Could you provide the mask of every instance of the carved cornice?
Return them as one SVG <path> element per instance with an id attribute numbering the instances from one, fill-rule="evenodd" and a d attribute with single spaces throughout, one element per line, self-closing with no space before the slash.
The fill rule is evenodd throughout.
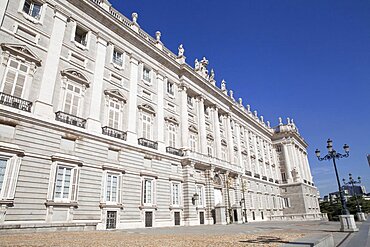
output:
<path id="1" fill-rule="evenodd" d="M 126 103 L 127 101 L 126 97 L 124 95 L 120 90 L 116 89 L 111 89 L 113 90 L 106 90 L 105 89 L 104 94 L 110 97 L 112 97 L 118 99 L 118 100 L 123 102 Z"/>
<path id="2" fill-rule="evenodd" d="M 153 107 L 147 104 L 142 104 L 144 105 L 139 105 L 138 108 L 143 111 L 145 111 L 155 116 L 156 113 Z"/>
<path id="3" fill-rule="evenodd" d="M 78 71 L 74 69 L 68 69 L 61 71 L 61 75 L 67 77 L 67 78 L 84 85 L 87 87 L 89 87 L 90 84 L 85 75 L 83 75 L 83 73 Z"/>

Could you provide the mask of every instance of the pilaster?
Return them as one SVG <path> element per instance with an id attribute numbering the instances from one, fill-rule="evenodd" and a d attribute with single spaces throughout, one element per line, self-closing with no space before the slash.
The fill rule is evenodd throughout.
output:
<path id="1" fill-rule="evenodd" d="M 228 151 L 229 155 L 228 155 L 230 164 L 231 163 L 233 163 L 233 151 L 234 153 L 233 144 L 232 134 L 231 123 L 231 116 L 229 113 L 227 116 L 227 130 L 228 146 Z"/>
<path id="2" fill-rule="evenodd" d="M 55 117 L 53 109 L 53 97 L 56 79 L 59 66 L 59 62 L 66 25 L 68 18 L 65 14 L 56 9 L 55 10 L 54 17 L 54 21 L 52 31 L 50 38 L 48 50 L 44 64 L 44 68 L 41 82 L 40 86 L 40 90 L 38 98 L 35 102 L 34 111 L 35 114 L 50 119 L 54 119 Z"/>
<path id="3" fill-rule="evenodd" d="M 183 166 L 183 176 L 184 180 L 183 187 L 184 209 L 184 224 L 188 226 L 198 224 L 196 207 L 193 203 L 193 197 L 196 192 L 196 188 L 194 174 L 194 163 L 189 163 Z"/>
<path id="4" fill-rule="evenodd" d="M 180 86 L 181 108 L 181 121 L 180 125 L 181 129 L 181 146 L 183 149 L 187 149 L 188 147 L 189 130 L 187 129 L 189 128 L 188 123 L 188 117 L 187 98 L 187 88 L 185 84 L 183 84 Z"/>
<path id="5" fill-rule="evenodd" d="M 102 98 L 103 87 L 104 71 L 106 54 L 107 46 L 107 41 L 101 37 L 97 36 L 97 40 L 96 57 L 95 62 L 94 77 L 92 85 L 91 101 L 90 106 L 89 115 L 87 119 L 87 129 L 97 133 L 101 133 L 101 125 L 100 118 Z"/>
<path id="6" fill-rule="evenodd" d="M 216 150 L 216 157 L 219 159 L 221 159 L 221 142 L 220 129 L 220 125 L 218 111 L 218 109 L 215 105 L 214 109 L 213 114 L 214 112 L 214 130 Z"/>
<path id="7" fill-rule="evenodd" d="M 292 176 L 291 172 L 292 170 L 291 163 L 291 159 L 288 152 L 287 144 L 283 143 L 282 146 L 283 146 L 283 150 L 285 163 L 285 168 L 286 178 L 288 183 L 292 182 Z"/>
<path id="8" fill-rule="evenodd" d="M 139 63 L 140 65 L 139 59 L 131 55 L 130 60 L 130 80 L 129 89 L 128 110 L 128 121 L 127 138 L 128 142 L 132 143 L 133 144 L 137 144 L 137 128 L 136 124 L 137 120 L 137 95 L 138 91 L 139 73 Z"/>
<path id="9" fill-rule="evenodd" d="M 158 137 L 158 150 L 164 152 L 165 152 L 164 133 L 165 124 L 164 123 L 164 80 L 167 80 L 164 76 L 157 72 L 156 78 L 157 80 L 157 85 L 158 93 L 157 91 L 158 99 L 158 103 L 157 101 L 158 107 L 157 111 Z"/>
<path id="10" fill-rule="evenodd" d="M 197 99 L 198 99 L 198 104 L 199 122 L 199 128 L 200 134 L 199 132 L 200 138 L 200 150 L 202 154 L 207 154 L 207 147 L 206 130 L 205 121 L 204 102 L 204 97 L 201 95 L 199 95 Z"/>
<path id="11" fill-rule="evenodd" d="M 240 131 L 241 126 L 239 124 L 235 124 L 236 134 L 237 142 L 238 154 L 237 152 L 238 157 L 238 161 L 240 163 L 236 165 L 241 166 L 242 162 L 241 144 Z M 243 172 L 245 170 L 244 166 L 243 168 Z"/>

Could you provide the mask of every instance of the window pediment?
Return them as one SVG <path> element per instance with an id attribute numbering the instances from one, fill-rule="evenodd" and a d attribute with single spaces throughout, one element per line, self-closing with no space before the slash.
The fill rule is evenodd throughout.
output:
<path id="1" fill-rule="evenodd" d="M 20 56 L 24 58 L 29 61 L 34 62 L 37 66 L 41 66 L 41 62 L 42 60 L 34 53 L 24 45 L 8 44 L 2 43 L 0 46 L 3 51 L 7 51 L 11 53 L 12 54 Z"/>
<path id="2" fill-rule="evenodd" d="M 127 101 L 126 97 L 124 95 L 121 91 L 116 89 L 111 89 L 113 90 L 106 90 L 105 89 L 104 94 L 110 97 L 112 97 L 118 99 L 118 100 L 123 102 L 126 103 Z"/>
<path id="3" fill-rule="evenodd" d="M 225 139 L 222 139 L 221 142 L 222 145 L 227 146 L 227 143 Z"/>
<path id="4" fill-rule="evenodd" d="M 174 117 L 172 116 L 168 116 L 170 117 L 165 117 L 165 121 L 168 122 L 173 123 L 177 125 L 179 125 L 179 124 L 178 120 Z"/>
<path id="5" fill-rule="evenodd" d="M 90 84 L 86 76 L 84 75 L 80 72 L 73 69 L 68 69 L 61 71 L 61 75 L 67 77 L 67 78 L 82 84 L 86 86 L 87 87 L 89 87 Z"/>
<path id="6" fill-rule="evenodd" d="M 207 134 L 206 139 L 207 137 L 207 140 L 213 141 L 214 139 L 212 135 L 211 134 Z"/>
<path id="7" fill-rule="evenodd" d="M 189 127 L 189 131 L 191 131 L 197 133 L 198 132 L 197 128 L 193 125 L 190 125 Z"/>
<path id="8" fill-rule="evenodd" d="M 143 111 L 145 111 L 155 116 L 155 111 L 153 107 L 147 104 L 141 104 L 143 105 L 139 105 L 138 108 Z"/>

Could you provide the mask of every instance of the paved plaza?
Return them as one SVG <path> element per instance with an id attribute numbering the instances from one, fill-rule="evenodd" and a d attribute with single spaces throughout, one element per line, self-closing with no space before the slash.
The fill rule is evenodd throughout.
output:
<path id="1" fill-rule="evenodd" d="M 296 244 L 294 246 L 311 246 L 302 243 L 299 239 L 305 238 L 319 234 L 332 234 L 334 239 L 335 246 L 345 247 L 346 246 L 356 247 L 369 246 L 369 231 L 370 219 L 366 222 L 358 224 L 360 231 L 356 233 L 349 233 L 339 232 L 339 222 L 326 222 L 322 221 L 300 222 L 258 222 L 245 224 L 220 226 L 222 225 L 161 228 L 152 228 L 125 230 L 105 231 L 75 232 L 40 232 L 32 233 L 0 234 L 0 246 L 175 246 L 279 246 L 287 243 Z"/>

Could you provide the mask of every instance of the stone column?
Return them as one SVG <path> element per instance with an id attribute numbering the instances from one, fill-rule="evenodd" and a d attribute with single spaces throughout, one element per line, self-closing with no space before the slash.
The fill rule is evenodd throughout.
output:
<path id="1" fill-rule="evenodd" d="M 130 58 L 130 81 L 129 88 L 128 111 L 128 120 L 127 137 L 127 141 L 132 144 L 137 144 L 137 96 L 138 92 L 139 74 L 139 59 L 131 55 Z"/>
<path id="2" fill-rule="evenodd" d="M 165 152 L 164 133 L 165 126 L 164 119 L 164 80 L 166 80 L 163 75 L 162 75 L 157 72 L 156 78 L 157 80 L 157 87 L 158 91 L 157 93 L 158 99 L 157 106 L 157 120 L 158 128 L 157 126 L 158 132 L 158 150 L 164 152 Z"/>
<path id="3" fill-rule="evenodd" d="M 255 156 L 255 170 L 257 174 L 261 175 L 261 173 L 259 165 L 258 149 L 257 146 L 257 138 L 258 138 L 255 134 L 253 139 L 253 135 L 252 138 L 253 144 Z"/>
<path id="4" fill-rule="evenodd" d="M 240 128 L 241 128 L 239 124 L 235 124 L 236 136 L 237 140 L 238 156 L 239 164 L 236 165 L 241 166 L 242 164 L 242 156 L 241 143 L 240 132 Z M 243 168 L 243 172 L 245 169 L 246 168 Z"/>
<path id="5" fill-rule="evenodd" d="M 211 169 L 206 171 L 206 183 L 205 187 L 206 201 L 206 219 L 208 224 L 213 224 L 212 210 L 214 207 L 214 188 L 213 181 L 214 173 L 214 169 L 212 166 Z"/>
<path id="6" fill-rule="evenodd" d="M 200 152 L 203 154 L 207 154 L 207 145 L 206 130 L 205 121 L 204 102 L 204 98 L 201 94 L 199 97 L 198 95 L 198 104 L 199 122 L 199 127 L 200 147 Z"/>
<path id="7" fill-rule="evenodd" d="M 88 129 L 94 132 L 101 133 L 102 129 L 101 128 L 100 116 L 101 110 L 102 97 L 103 89 L 103 85 L 104 71 L 106 55 L 107 42 L 101 37 L 97 37 L 96 57 L 95 62 L 94 77 L 92 85 L 91 101 L 90 106 L 89 115 L 87 119 L 87 129 Z"/>
<path id="8" fill-rule="evenodd" d="M 185 84 L 183 84 L 180 86 L 181 108 L 181 120 L 180 124 L 181 130 L 181 146 L 183 149 L 187 149 L 188 147 L 189 130 L 188 123 L 188 116 L 187 97 L 187 88 Z"/>
<path id="9" fill-rule="evenodd" d="M 266 162 L 266 158 L 264 157 L 266 157 L 265 150 L 263 147 L 265 143 L 264 139 L 263 141 L 262 139 L 260 143 L 261 145 L 261 147 L 262 161 L 263 159 L 262 163 L 262 167 L 264 175 L 265 176 L 267 176 Z M 262 171 L 261 172 L 262 174 Z"/>
<path id="10" fill-rule="evenodd" d="M 231 116 L 229 113 L 227 116 L 227 121 L 226 125 L 227 131 L 227 135 L 228 141 L 227 139 L 228 144 L 229 162 L 232 163 L 233 163 L 233 153 L 234 151 L 233 146 L 234 146 L 232 137 L 231 120 Z"/>
<path id="11" fill-rule="evenodd" d="M 53 109 L 53 97 L 55 85 L 57 74 L 59 67 L 59 63 L 61 52 L 64 35 L 68 18 L 66 14 L 61 12 L 57 9 L 55 9 L 54 18 L 54 22 L 48 48 L 48 50 L 44 64 L 44 69 L 41 82 L 39 95 L 37 100 L 35 101 L 34 112 L 37 115 L 45 117 L 51 119 L 55 119 L 55 115 Z"/>
<path id="12" fill-rule="evenodd" d="M 285 168 L 286 178 L 288 183 L 292 182 L 292 176 L 291 172 L 292 170 L 291 163 L 291 159 L 288 152 L 287 144 L 283 143 L 282 146 L 283 146 L 283 150 L 285 163 Z"/>
<path id="13" fill-rule="evenodd" d="M 311 183 L 313 182 L 313 178 L 311 172 L 309 163 L 308 158 L 306 153 L 304 154 L 305 164 L 306 165 L 308 172 L 308 179 Z"/>
<path id="14" fill-rule="evenodd" d="M 246 128 L 245 131 L 245 140 L 247 148 L 247 153 L 248 153 L 247 157 L 247 161 L 249 166 L 249 171 L 252 172 L 251 156 L 251 152 L 250 148 L 249 137 L 250 134 L 248 130 Z"/>
<path id="15" fill-rule="evenodd" d="M 187 226 L 194 225 L 198 225 L 196 206 L 194 205 L 192 200 L 193 196 L 196 192 L 196 188 L 194 174 L 194 163 L 190 163 L 183 166 L 183 176 L 184 180 L 183 185 L 184 217 L 184 224 Z"/>
<path id="16" fill-rule="evenodd" d="M 218 111 L 218 109 L 215 105 L 214 110 L 214 127 L 215 133 L 214 131 L 215 137 L 216 153 L 216 157 L 219 159 L 221 159 L 221 144 L 220 127 Z"/>

